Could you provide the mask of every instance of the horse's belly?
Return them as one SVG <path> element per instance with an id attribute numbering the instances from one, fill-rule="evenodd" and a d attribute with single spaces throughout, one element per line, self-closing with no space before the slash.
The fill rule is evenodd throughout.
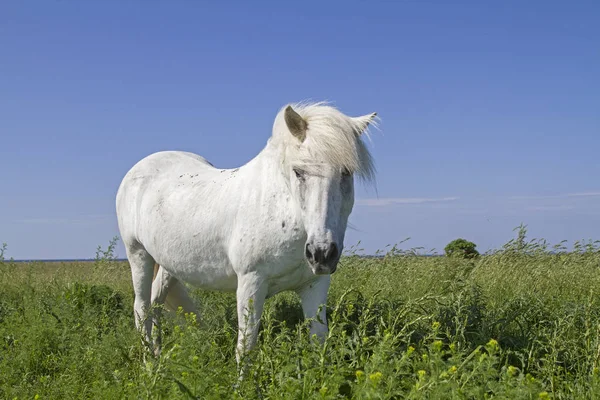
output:
<path id="1" fill-rule="evenodd" d="M 209 263 L 204 263 L 200 265 L 179 266 L 175 268 L 169 268 L 169 266 L 163 266 L 166 270 L 175 276 L 180 280 L 193 286 L 204 289 L 223 291 L 235 291 L 237 287 L 237 276 L 232 268 L 226 265 L 213 265 Z"/>

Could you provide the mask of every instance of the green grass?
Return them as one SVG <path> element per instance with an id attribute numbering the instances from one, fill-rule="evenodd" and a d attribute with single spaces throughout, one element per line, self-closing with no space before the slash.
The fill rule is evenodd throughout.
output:
<path id="1" fill-rule="evenodd" d="M 94 263 L 15 263 L 0 260 L 0 398 L 14 399 L 145 398 L 215 398 L 265 399 L 338 398 L 448 398 L 563 399 L 600 397 L 600 252 L 596 243 L 577 244 L 576 251 L 567 252 L 560 246 L 551 248 L 542 241 L 526 241 L 523 231 L 502 249 L 473 260 L 442 257 L 423 257 L 413 252 L 391 251 L 382 259 L 367 259 L 355 256 L 345 257 L 333 279 L 329 300 L 330 335 L 324 346 L 309 339 L 298 298 L 287 292 L 267 301 L 258 347 L 254 350 L 246 379 L 238 383 L 234 351 L 237 327 L 234 295 L 194 290 L 193 294 L 200 306 L 201 316 L 167 314 L 163 329 L 164 351 L 158 360 L 146 355 L 133 323 L 133 296 L 128 265 L 112 260 L 106 252 Z"/>

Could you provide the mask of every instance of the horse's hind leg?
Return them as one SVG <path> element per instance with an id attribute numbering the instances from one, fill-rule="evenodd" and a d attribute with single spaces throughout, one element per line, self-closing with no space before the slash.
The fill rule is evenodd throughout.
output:
<path id="1" fill-rule="evenodd" d="M 175 278 L 172 276 L 157 264 L 154 265 L 154 276 L 152 284 L 151 304 L 153 309 L 153 329 L 156 329 L 156 334 L 154 335 L 154 352 L 157 357 L 161 351 L 162 337 L 160 320 L 161 318 L 161 305 L 164 303 L 171 286 Z"/>
<path id="2" fill-rule="evenodd" d="M 180 306 L 184 313 L 193 313 L 199 316 L 199 313 L 193 301 L 189 295 L 187 289 L 181 281 L 175 279 L 175 282 L 171 286 L 167 295 L 165 302 L 165 304 L 169 310 L 173 311 L 177 311 Z"/>
<path id="3" fill-rule="evenodd" d="M 193 312 L 197 314 L 196 308 L 192 300 L 187 293 L 185 286 L 163 268 L 156 264 L 154 265 L 154 280 L 152 284 L 152 290 L 151 303 L 154 309 L 153 319 L 155 328 L 158 330 L 155 336 L 154 347 L 155 354 L 158 355 L 161 350 L 161 331 L 160 327 L 161 311 L 160 305 L 165 304 L 169 310 L 176 311 L 180 306 L 185 313 Z"/>
<path id="4" fill-rule="evenodd" d="M 198 311 L 193 301 L 189 295 L 184 284 L 170 274 L 156 263 L 154 271 L 154 280 L 152 288 L 152 304 L 165 304 L 166 308 L 175 312 L 181 307 L 184 313 L 193 313 L 198 314 Z"/>
<path id="5" fill-rule="evenodd" d="M 151 295 L 154 260 L 147 251 L 140 246 L 126 246 L 127 255 L 130 265 L 132 276 L 132 280 L 135 297 L 134 304 L 134 316 L 137 329 L 141 330 L 147 343 L 151 343 L 152 320 L 149 316 L 151 301 Z"/>

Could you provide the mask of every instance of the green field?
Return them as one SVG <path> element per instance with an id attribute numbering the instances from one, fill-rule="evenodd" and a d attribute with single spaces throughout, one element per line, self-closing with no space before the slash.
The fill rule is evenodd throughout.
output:
<path id="1" fill-rule="evenodd" d="M 111 253 L 90 263 L 15 263 L 5 260 L 0 263 L 0 398 L 12 399 L 223 398 L 263 399 L 340 398 L 460 398 L 477 399 L 600 398 L 600 252 L 596 243 L 577 244 L 569 253 L 562 246 L 549 247 L 542 241 L 528 241 L 522 235 L 502 248 L 473 260 L 443 257 L 423 257 L 411 251 L 402 252 L 395 249 L 382 258 L 345 257 L 333 278 L 329 301 L 330 335 L 324 346 L 310 341 L 297 297 L 292 293 L 280 294 L 267 302 L 260 338 L 246 379 L 238 383 L 234 352 L 237 326 L 234 294 L 192 291 L 200 306 L 201 316 L 167 314 L 163 329 L 164 351 L 158 360 L 146 355 L 133 323 L 133 298 L 128 265 L 111 259 Z"/>

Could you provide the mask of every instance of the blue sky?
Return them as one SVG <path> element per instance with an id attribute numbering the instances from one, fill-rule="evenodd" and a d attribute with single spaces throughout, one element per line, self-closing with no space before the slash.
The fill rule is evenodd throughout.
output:
<path id="1" fill-rule="evenodd" d="M 359 187 L 345 247 L 359 242 L 368 253 L 411 237 L 403 246 L 442 250 L 448 241 L 461 236 L 477 243 L 480 250 L 498 247 L 514 236 L 512 229 L 521 223 L 528 224 L 530 235 L 552 240 L 600 239 L 600 28 L 600 2 L 357 1 L 321 2 L 66 1 L 0 2 L 0 242 L 8 243 L 8 255 L 17 258 L 87 258 L 118 233 L 114 208 L 114 195 L 124 174 L 138 160 L 155 151 L 175 149 L 199 153 L 221 168 L 243 165 L 265 146 L 276 112 L 284 103 L 309 99 L 331 101 L 347 114 L 359 116 L 376 110 L 381 118 L 380 131 L 373 131 L 371 148 L 378 168 L 377 189 Z"/>

